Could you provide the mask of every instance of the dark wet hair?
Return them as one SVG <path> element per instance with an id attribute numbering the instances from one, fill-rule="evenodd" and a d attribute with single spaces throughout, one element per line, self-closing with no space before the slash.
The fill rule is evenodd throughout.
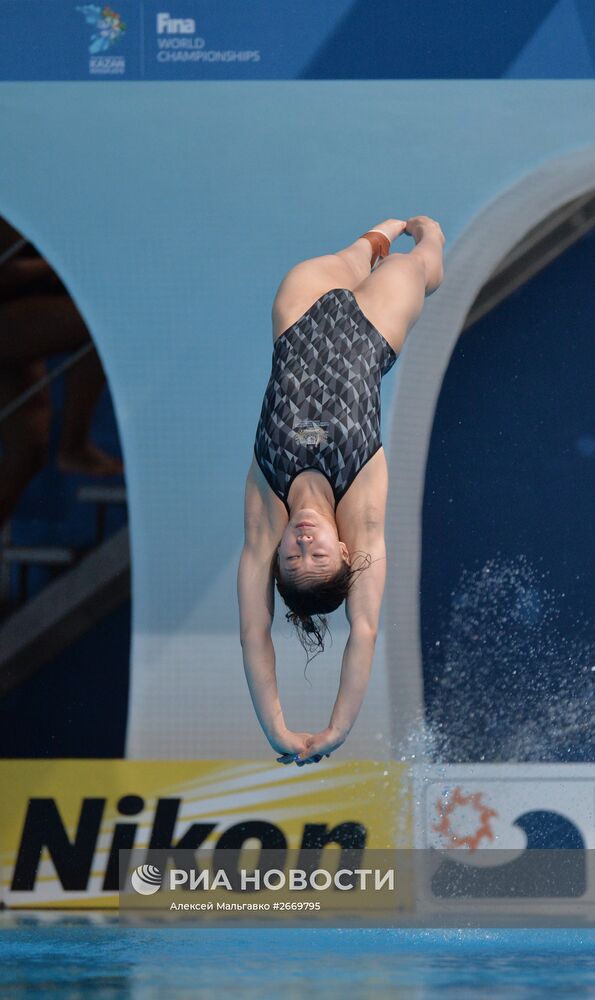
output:
<path id="1" fill-rule="evenodd" d="M 308 655 L 307 666 L 314 657 L 324 650 L 324 638 L 330 630 L 325 616 L 338 608 L 347 596 L 357 574 L 370 566 L 372 560 L 370 554 L 362 552 L 363 563 L 356 567 L 353 558 L 350 565 L 344 562 L 339 570 L 330 578 L 302 587 L 295 583 L 283 580 L 280 573 L 280 567 L 277 552 L 274 557 L 273 570 L 278 592 L 285 603 L 290 609 L 284 617 L 295 626 L 299 640 L 307 654 L 314 653 L 312 657 Z"/>

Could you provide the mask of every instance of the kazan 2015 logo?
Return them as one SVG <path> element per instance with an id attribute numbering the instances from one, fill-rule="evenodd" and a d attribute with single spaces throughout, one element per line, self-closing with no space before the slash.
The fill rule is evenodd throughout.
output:
<path id="1" fill-rule="evenodd" d="M 89 46 L 89 52 L 91 56 L 89 63 L 89 73 L 94 74 L 121 74 L 125 72 L 125 60 L 123 56 L 100 56 L 116 43 L 126 31 L 126 25 L 119 14 L 106 5 L 102 7 L 94 4 L 86 4 L 75 8 L 78 12 L 82 13 L 87 24 L 91 25 L 93 29 Z"/>

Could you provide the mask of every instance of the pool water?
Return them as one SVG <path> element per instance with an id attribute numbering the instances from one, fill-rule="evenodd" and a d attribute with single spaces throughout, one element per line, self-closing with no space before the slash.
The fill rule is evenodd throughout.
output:
<path id="1" fill-rule="evenodd" d="M 518 1000 L 547 997 L 595 998 L 595 929 L 475 929 L 471 930 L 383 929 L 226 930 L 125 928 L 118 925 L 79 924 L 73 914 L 71 923 L 45 926 L 25 918 L 0 932 L 0 997 L 4 998 L 62 998 L 87 996 L 110 1000 L 125 998 L 218 998 L 232 994 L 245 1000 L 275 998 L 298 1000 L 311 993 L 321 997 L 420 1000 L 436 997 L 464 1000 L 475 998 Z"/>

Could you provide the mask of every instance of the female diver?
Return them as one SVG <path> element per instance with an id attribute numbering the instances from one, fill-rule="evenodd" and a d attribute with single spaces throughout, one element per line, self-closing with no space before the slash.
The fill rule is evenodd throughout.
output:
<path id="1" fill-rule="evenodd" d="M 272 307 L 273 335 L 272 367 L 258 423 L 252 462 L 246 479 L 244 516 L 245 540 L 238 570 L 240 636 L 245 672 L 256 715 L 280 763 L 313 764 L 343 745 L 363 702 L 372 664 L 386 574 L 384 523 L 388 483 L 387 465 L 380 438 L 380 379 L 392 368 L 407 335 L 422 311 L 425 296 L 432 294 L 442 282 L 444 236 L 438 223 L 425 215 L 406 220 L 387 219 L 339 252 L 300 262 L 287 273 L 279 287 Z M 304 648 L 322 647 L 327 615 L 345 600 L 350 632 L 343 655 L 339 689 L 328 727 L 320 733 L 292 732 L 286 727 L 278 693 L 272 636 L 275 582 Z M 390 243 L 404 232 L 414 238 L 415 246 L 407 253 L 389 253 Z"/>

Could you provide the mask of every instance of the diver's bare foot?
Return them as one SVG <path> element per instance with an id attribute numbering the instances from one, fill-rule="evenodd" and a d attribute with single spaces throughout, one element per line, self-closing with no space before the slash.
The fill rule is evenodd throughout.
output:
<path id="1" fill-rule="evenodd" d="M 405 231 L 407 224 L 406 220 L 388 219 L 376 225 L 366 232 L 370 233 L 377 232 L 384 234 L 391 243 Z M 386 257 L 379 256 L 377 251 L 374 250 L 373 245 L 366 237 L 362 236 L 356 241 L 355 245 L 365 249 L 368 261 L 371 265 L 374 261 L 374 267 L 380 266 Z"/>
<path id="2" fill-rule="evenodd" d="M 58 452 L 57 464 L 61 471 L 65 472 L 101 476 L 119 475 L 123 474 L 123 463 L 118 459 L 109 455 L 89 442 L 77 450 L 63 451 Z"/>
<path id="3" fill-rule="evenodd" d="M 404 232 L 407 225 L 407 220 L 388 219 L 372 227 L 372 231 L 379 231 L 385 234 L 391 242 L 393 241 Z"/>

